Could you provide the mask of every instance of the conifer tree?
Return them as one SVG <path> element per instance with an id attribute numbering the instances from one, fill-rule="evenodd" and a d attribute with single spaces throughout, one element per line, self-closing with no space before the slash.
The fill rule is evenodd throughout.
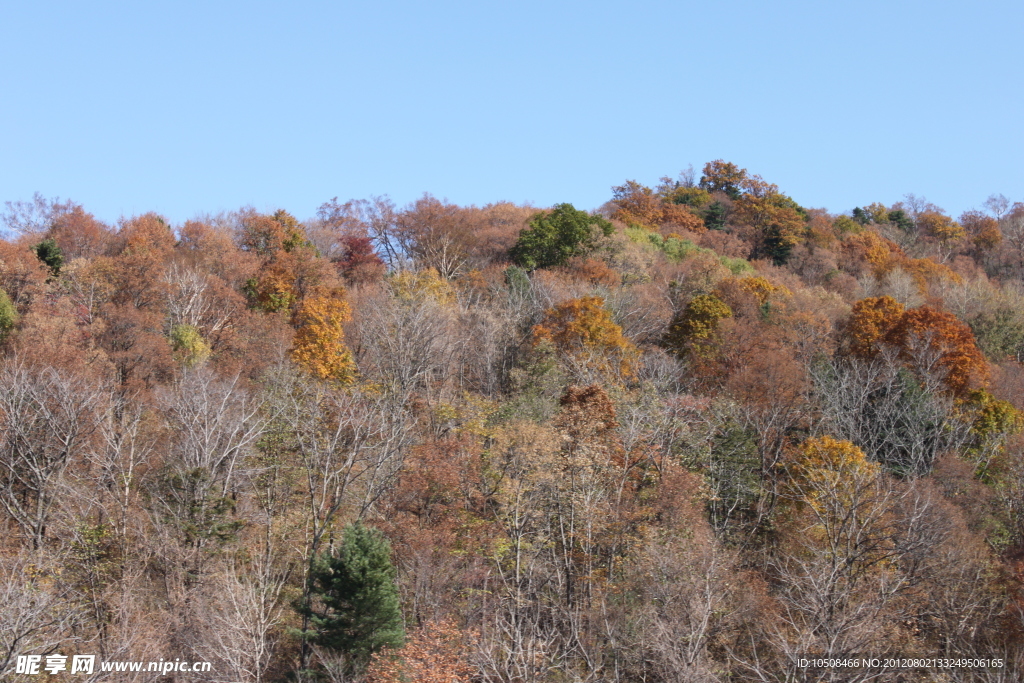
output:
<path id="1" fill-rule="evenodd" d="M 299 612 L 308 617 L 312 628 L 303 635 L 313 643 L 345 655 L 351 673 L 361 672 L 373 654 L 385 647 L 398 648 L 403 645 L 405 636 L 398 592 L 395 582 L 395 569 L 391 562 L 391 545 L 380 531 L 357 522 L 346 527 L 341 547 L 324 553 L 310 577 L 315 604 L 300 606 Z"/>

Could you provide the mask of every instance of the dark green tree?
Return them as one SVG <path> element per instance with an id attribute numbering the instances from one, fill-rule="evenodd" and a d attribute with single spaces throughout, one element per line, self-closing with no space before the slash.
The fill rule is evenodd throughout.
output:
<path id="1" fill-rule="evenodd" d="M 35 245 L 33 249 L 39 259 L 48 266 L 54 276 L 58 275 L 60 270 L 64 263 L 64 256 L 62 251 L 54 239 L 50 238 Z"/>
<path id="2" fill-rule="evenodd" d="M 726 225 L 726 207 L 720 202 L 716 201 L 709 204 L 705 209 L 703 213 L 703 218 L 706 228 L 714 230 L 723 230 Z"/>
<path id="3" fill-rule="evenodd" d="M 855 207 L 852 212 L 852 219 L 861 225 L 867 225 L 873 221 L 869 213 L 860 207 Z"/>
<path id="4" fill-rule="evenodd" d="M 591 215 L 584 211 L 577 210 L 569 203 L 558 204 L 550 213 L 538 213 L 529 223 L 529 228 L 521 232 L 516 243 L 510 251 L 510 257 L 518 265 L 530 270 L 563 265 L 571 258 L 585 253 L 593 248 L 594 241 L 602 234 L 608 236 L 615 230 L 611 223 L 602 217 Z"/>
<path id="5" fill-rule="evenodd" d="M 902 210 L 895 210 L 889 212 L 887 217 L 889 222 L 905 232 L 911 233 L 915 231 L 916 226 L 913 220 Z"/>
<path id="6" fill-rule="evenodd" d="M 345 528 L 342 545 L 333 551 L 329 550 L 320 558 L 310 577 L 312 599 L 311 604 L 299 605 L 299 613 L 308 618 L 310 628 L 302 635 L 313 643 L 344 654 L 352 675 L 364 669 L 371 655 L 384 647 L 398 648 L 403 645 L 405 635 L 389 542 L 380 531 L 357 522 Z"/>
<path id="7" fill-rule="evenodd" d="M 1010 358 L 1020 361 L 1024 355 L 1024 312 L 1009 306 L 1000 306 L 993 311 L 982 313 L 969 322 L 979 346 L 990 360 L 997 362 Z M 3 333 L 3 318 L 0 312 L 0 337 Z M 0 298 L 0 310 L 2 310 L 2 298 Z"/>

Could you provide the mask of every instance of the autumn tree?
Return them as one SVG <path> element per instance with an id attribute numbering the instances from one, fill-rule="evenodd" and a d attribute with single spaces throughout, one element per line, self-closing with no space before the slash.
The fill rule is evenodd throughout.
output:
<path id="1" fill-rule="evenodd" d="M 674 317 L 664 341 L 666 346 L 680 355 L 687 353 L 690 349 L 703 347 L 712 342 L 720 321 L 733 315 L 732 309 L 714 294 L 699 294 L 691 299 L 689 303 Z"/>
<path id="2" fill-rule="evenodd" d="M 463 634 L 451 620 L 438 623 L 429 623 L 413 632 L 404 646 L 400 648 L 386 648 L 374 654 L 367 670 L 367 683 L 470 683 L 475 671 L 461 656 Z"/>
<path id="3" fill-rule="evenodd" d="M 806 233 L 807 217 L 806 211 L 789 197 L 781 193 L 776 185 L 765 182 L 758 176 L 753 176 L 743 181 L 744 192 L 736 201 L 736 220 L 748 224 L 757 230 L 761 241 L 760 251 L 774 260 L 778 264 L 785 263 L 792 248 L 801 242 Z"/>
<path id="4" fill-rule="evenodd" d="M 280 210 L 269 216 L 248 209 L 239 216 L 236 238 L 241 248 L 257 257 L 260 263 L 257 274 L 246 281 L 244 291 L 254 308 L 268 312 L 291 311 L 300 300 L 321 288 L 335 287 L 337 276 L 330 264 L 319 256 L 305 234 L 304 226 L 286 211 Z"/>
<path id="5" fill-rule="evenodd" d="M 589 296 L 564 302 L 546 311 L 544 319 L 533 328 L 533 345 L 549 343 L 567 359 L 572 359 L 586 366 L 593 365 L 598 369 L 624 375 L 633 374 L 638 352 L 634 344 L 623 336 L 621 327 L 614 322 L 604 305 L 604 298 Z"/>
<path id="6" fill-rule="evenodd" d="M 969 327 L 950 313 L 924 306 L 906 311 L 886 334 L 884 342 L 900 349 L 901 356 L 907 360 L 918 373 L 934 375 L 954 394 L 963 395 L 973 387 L 986 382 L 989 376 L 988 364 L 978 347 Z"/>
<path id="7" fill-rule="evenodd" d="M 47 236 L 54 241 L 61 250 L 66 261 L 69 262 L 77 258 L 96 258 L 116 248 L 117 237 L 111 229 L 77 204 L 67 201 L 51 218 Z"/>
<path id="8" fill-rule="evenodd" d="M 613 187 L 613 202 L 617 208 L 611 217 L 629 224 L 653 228 L 664 225 L 671 225 L 680 229 L 695 232 L 703 232 L 705 228 L 702 220 L 688 209 L 685 202 L 670 201 L 650 188 L 631 180 L 621 186 Z M 686 198 L 690 195 L 679 194 L 678 197 Z"/>
<path id="9" fill-rule="evenodd" d="M 386 270 L 385 262 L 374 252 L 371 238 L 362 236 L 350 235 L 340 238 L 342 254 L 335 259 L 335 264 L 346 280 L 354 284 L 374 282 L 382 278 Z"/>
<path id="10" fill-rule="evenodd" d="M 747 178 L 747 171 L 729 162 L 722 160 L 717 160 L 705 164 L 700 182 L 700 188 L 710 192 L 723 192 L 731 199 L 738 199 L 742 193 L 741 185 Z"/>
<path id="11" fill-rule="evenodd" d="M 892 514 L 895 495 L 886 482 L 878 464 L 869 462 L 862 451 L 850 442 L 824 436 L 805 440 L 787 467 L 788 480 L 786 490 L 796 530 L 790 534 L 783 551 L 772 563 L 778 586 L 779 616 L 761 626 L 784 652 L 793 648 L 828 656 L 840 656 L 883 645 L 879 631 L 870 628 L 902 585 L 895 560 L 900 550 L 900 531 Z"/>
<path id="12" fill-rule="evenodd" d="M 897 350 L 901 359 L 907 361 L 921 377 L 932 377 L 943 383 L 947 389 L 958 395 L 963 395 L 972 387 L 987 380 L 989 374 L 988 365 L 976 342 L 971 329 L 953 314 L 927 306 L 907 310 L 890 296 L 866 298 L 855 303 L 845 329 L 849 354 L 864 359 L 875 358 L 885 345 Z"/>
<path id="13" fill-rule="evenodd" d="M 979 211 L 967 211 L 960 216 L 959 222 L 964 228 L 966 235 L 979 251 L 990 251 L 999 245 L 1002 240 L 1002 234 L 1000 230 L 998 220 Z"/>
<path id="14" fill-rule="evenodd" d="M 285 210 L 278 210 L 272 215 L 262 215 L 251 211 L 244 211 L 240 216 L 238 240 L 242 249 L 253 252 L 261 256 L 270 256 L 279 251 L 289 252 L 307 243 L 303 226 Z"/>
<path id="15" fill-rule="evenodd" d="M 291 355 L 298 364 L 317 378 L 349 383 L 354 377 L 356 369 L 350 352 L 345 344 L 343 324 L 351 318 L 349 306 L 338 296 L 317 296 L 305 300 L 296 314 L 297 329 Z"/>
<path id="16" fill-rule="evenodd" d="M 945 245 L 963 239 L 966 235 L 966 231 L 962 225 L 946 215 L 935 211 L 928 211 L 918 217 L 918 225 L 921 230 Z"/>
<path id="17" fill-rule="evenodd" d="M 412 257 L 420 268 L 432 268 L 448 279 L 455 278 L 464 271 L 469 252 L 474 241 L 474 215 L 476 208 L 464 209 L 426 194 L 397 216 L 396 230 L 406 254 Z"/>
<path id="18" fill-rule="evenodd" d="M 857 357 L 867 359 L 872 358 L 878 353 L 878 346 L 886 337 L 888 333 L 896 324 L 904 312 L 904 307 L 891 296 L 865 298 L 854 304 L 845 328 L 845 338 L 848 345 L 849 353 Z"/>
<path id="19" fill-rule="evenodd" d="M 0 240 L 0 286 L 7 294 L 18 311 L 24 313 L 35 298 L 43 294 L 47 280 L 50 274 L 44 264 L 38 259 L 33 251 L 24 245 L 18 245 Z"/>

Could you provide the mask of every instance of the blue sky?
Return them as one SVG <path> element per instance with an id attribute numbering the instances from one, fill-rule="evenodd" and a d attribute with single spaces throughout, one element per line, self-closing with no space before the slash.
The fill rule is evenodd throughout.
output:
<path id="1" fill-rule="evenodd" d="M 654 185 L 658 178 L 720 157 L 760 174 L 804 205 L 839 211 L 876 201 L 890 204 L 913 192 L 958 215 L 996 193 L 1024 202 L 1023 2 L 631 2 L 289 2 L 48 2 L 0 4 L 0 201 L 27 200 L 35 193 L 75 200 L 106 221 L 154 209 L 177 224 L 196 215 L 252 205 L 261 210 L 284 208 L 305 219 L 324 201 L 388 194 L 401 205 L 427 192 L 463 205 L 507 200 L 545 206 L 568 201 L 580 208 L 596 208 L 627 178 Z"/>

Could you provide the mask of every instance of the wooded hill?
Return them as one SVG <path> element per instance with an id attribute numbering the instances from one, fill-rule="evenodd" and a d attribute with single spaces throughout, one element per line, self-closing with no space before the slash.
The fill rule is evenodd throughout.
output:
<path id="1" fill-rule="evenodd" d="M 0 664 L 8 680 L 37 680 L 12 673 L 17 655 L 93 653 L 105 660 L 187 659 L 212 662 L 212 672 L 175 680 L 262 681 L 933 681 L 937 670 L 809 672 L 798 657 L 967 657 L 1005 660 L 1005 667 L 943 669 L 941 681 L 1015 681 L 1024 676 L 1024 369 L 1024 206 L 998 196 L 956 219 L 912 194 L 896 205 L 866 204 L 840 216 L 803 206 L 764 179 L 717 160 L 650 188 L 629 180 L 593 215 L 563 203 L 547 210 L 505 203 L 460 208 L 428 195 L 401 209 L 385 198 L 325 203 L 310 221 L 248 209 L 174 226 L 152 213 L 105 225 L 76 203 L 42 200 L 7 205 L 12 239 L 0 242 Z"/>

